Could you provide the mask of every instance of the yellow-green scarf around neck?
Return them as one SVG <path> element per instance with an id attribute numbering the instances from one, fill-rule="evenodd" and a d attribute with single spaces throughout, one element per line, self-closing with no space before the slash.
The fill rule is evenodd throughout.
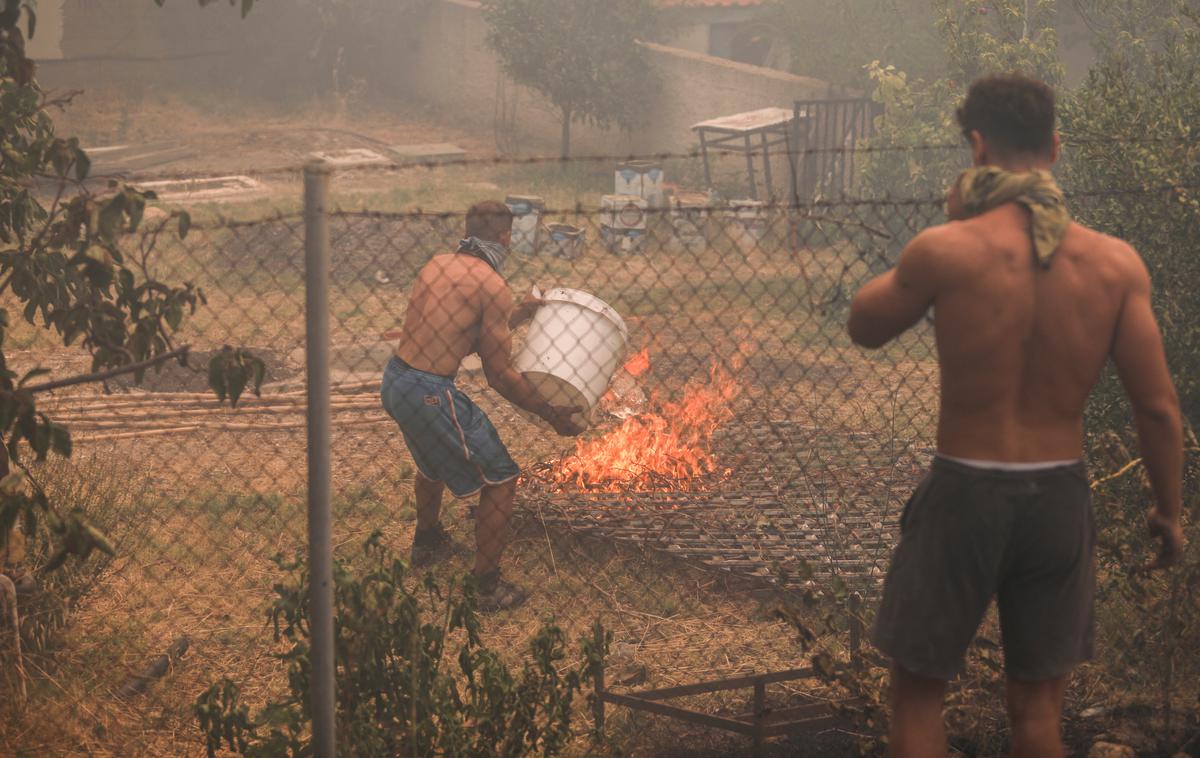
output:
<path id="1" fill-rule="evenodd" d="M 1041 267 L 1048 268 L 1069 226 L 1071 219 L 1061 190 L 1050 172 L 1041 169 L 1025 173 L 1014 173 L 992 166 L 981 166 L 966 170 L 959 178 L 957 186 L 962 207 L 967 217 L 976 216 L 1010 202 L 1017 202 L 1032 213 L 1032 235 L 1036 256 Z"/>

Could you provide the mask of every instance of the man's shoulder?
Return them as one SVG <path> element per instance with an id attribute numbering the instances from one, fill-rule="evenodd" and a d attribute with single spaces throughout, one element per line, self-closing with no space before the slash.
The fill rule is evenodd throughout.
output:
<path id="1" fill-rule="evenodd" d="M 432 267 L 449 272 L 456 271 L 458 278 L 477 284 L 482 288 L 487 289 L 505 285 L 503 278 L 490 264 L 480 258 L 470 255 L 452 252 L 434 255 L 425 266 Z"/>
<path id="2" fill-rule="evenodd" d="M 1139 277 L 1145 270 L 1145 266 L 1139 253 L 1131 244 L 1117 237 L 1098 231 L 1078 222 L 1072 222 L 1068 228 L 1063 240 L 1062 249 L 1079 256 L 1082 261 L 1109 266 L 1115 271 L 1131 277 Z"/>
<path id="3" fill-rule="evenodd" d="M 926 228 L 913 237 L 906 247 L 903 255 L 912 263 L 938 266 L 962 261 L 967 253 L 979 246 L 983 238 L 982 232 L 971 225 L 969 221 L 952 221 Z"/>
<path id="4" fill-rule="evenodd" d="M 1099 231 L 1077 221 L 1072 221 L 1068 227 L 1066 235 L 1067 241 L 1077 240 L 1105 254 L 1123 258 L 1138 257 L 1137 253 L 1131 244 L 1119 238 Z"/>
<path id="5" fill-rule="evenodd" d="M 472 276 L 477 285 L 484 306 L 494 306 L 504 310 L 512 307 L 512 294 L 504 278 L 487 263 L 479 259 L 475 259 L 472 270 Z"/>

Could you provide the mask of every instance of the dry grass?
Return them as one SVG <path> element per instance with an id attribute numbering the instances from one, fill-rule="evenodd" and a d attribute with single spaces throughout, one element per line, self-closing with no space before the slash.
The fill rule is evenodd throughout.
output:
<path id="1" fill-rule="evenodd" d="M 194 754 L 200 746 L 189 709 L 194 697 L 212 680 L 227 675 L 242 683 L 249 703 L 260 704 L 284 686 L 283 668 L 275 658 L 263 617 L 273 583 L 281 578 L 270 557 L 295 551 L 302 543 L 303 505 L 294 494 L 275 498 L 241 497 L 193 491 L 193 498 L 126 505 L 137 521 L 118 519 L 112 530 L 122 544 L 122 556 L 102 569 L 95 587 L 79 602 L 55 654 L 33 660 L 38 682 L 30 711 L 6 720 L 0 745 L 9 754 L 169 755 Z M 667 562 L 655 556 L 545 531 L 533 513 L 520 517 L 506 563 L 510 575 L 536 592 L 524 609 L 485 621 L 487 643 L 517 659 L 536 627 L 549 618 L 562 626 L 572 641 L 585 636 L 596 618 L 614 632 L 614 650 L 625 669 L 647 668 L 646 686 L 667 686 L 734 674 L 795 666 L 796 650 L 787 627 L 770 617 L 765 606 L 729 580 Z M 411 538 L 411 513 L 403 489 L 385 494 L 363 490 L 338 499 L 335 539 L 342 554 L 353 554 L 369 532 L 382 527 L 386 543 L 403 552 Z M 133 674 L 184 634 L 192 640 L 190 654 L 144 696 L 121 701 L 112 694 Z M 692 704 L 711 710 L 744 710 L 745 694 L 700 699 Z M 461 506 L 448 510 L 448 527 L 467 543 L 472 528 Z M 614 734 L 623 734 L 629 717 L 618 712 L 610 723 Z M 438 570 L 443 579 L 467 568 L 461 563 Z"/>

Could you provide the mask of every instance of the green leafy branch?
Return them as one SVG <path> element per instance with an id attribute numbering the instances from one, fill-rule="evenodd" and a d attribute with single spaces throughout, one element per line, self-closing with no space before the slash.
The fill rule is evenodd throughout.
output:
<path id="1" fill-rule="evenodd" d="M 75 509 L 62 513 L 50 501 L 25 463 L 27 450 L 37 462 L 52 454 L 68 458 L 72 452 L 71 434 L 38 408 L 37 393 L 129 374 L 140 382 L 146 371 L 173 359 L 186 360 L 187 348 L 174 346 L 173 335 L 204 300 L 203 292 L 190 283 L 170 285 L 155 279 L 145 260 L 129 262 L 123 246 L 141 228 L 148 202 L 156 200 L 156 195 L 113 181 L 97 192 L 90 176 L 91 162 L 77 139 L 58 136 L 47 108 L 69 104 L 71 96 L 48 100 L 34 78 L 36 67 L 25 53 L 25 38 L 36 31 L 35 3 L 30 0 L 0 0 L 0 294 L 17 308 L 0 307 L 0 483 L 0 548 L 7 546 L 13 528 L 19 525 L 29 537 L 44 523 L 57 538 L 58 545 L 46 568 L 58 567 L 70 555 L 86 556 L 95 550 L 111 552 L 110 542 Z M 20 375 L 10 365 L 5 344 L 17 313 L 29 324 L 53 332 L 64 346 L 78 345 L 91 356 L 91 373 L 37 384 L 33 381 L 50 373 L 38 366 Z M 179 210 L 142 236 L 150 248 L 168 228 L 182 240 L 191 230 L 191 217 Z M 250 356 L 239 356 L 257 392 L 263 371 Z"/>
<path id="2" fill-rule="evenodd" d="M 256 396 L 261 396 L 261 388 L 266 372 L 265 362 L 244 349 L 234 349 L 227 345 L 211 358 L 208 367 L 208 384 L 222 403 L 228 397 L 232 407 L 236 406 L 248 384 Z"/>
<path id="3" fill-rule="evenodd" d="M 572 703 L 590 674 L 595 651 L 588 647 L 578 664 L 566 664 L 565 637 L 558 627 L 548 624 L 539 629 L 530 643 L 528 660 L 516 671 L 482 641 L 473 581 L 468 578 L 444 588 L 430 576 L 414 577 L 404 562 L 390 555 L 381 545 L 378 532 L 365 542 L 362 567 L 339 558 L 335 565 L 335 655 L 337 670 L 337 728 L 341 755 L 466 755 L 514 757 L 559 754 L 571 739 Z M 210 757 L 224 749 L 254 758 L 285 758 L 308 754 L 309 648 L 309 579 L 303 559 L 277 562 L 290 578 L 279 584 L 267 618 L 275 640 L 289 646 L 278 658 L 287 663 L 289 692 L 254 714 L 242 701 L 239 685 L 225 678 L 214 683 L 196 700 L 195 711 Z"/>

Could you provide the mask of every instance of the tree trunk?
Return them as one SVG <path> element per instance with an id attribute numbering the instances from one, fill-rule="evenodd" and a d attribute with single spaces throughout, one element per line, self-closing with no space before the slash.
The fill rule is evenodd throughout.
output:
<path id="1" fill-rule="evenodd" d="M 560 156 L 563 160 L 565 169 L 565 162 L 570 156 L 571 127 L 572 119 L 572 110 L 565 108 L 562 111 L 561 146 Z"/>

